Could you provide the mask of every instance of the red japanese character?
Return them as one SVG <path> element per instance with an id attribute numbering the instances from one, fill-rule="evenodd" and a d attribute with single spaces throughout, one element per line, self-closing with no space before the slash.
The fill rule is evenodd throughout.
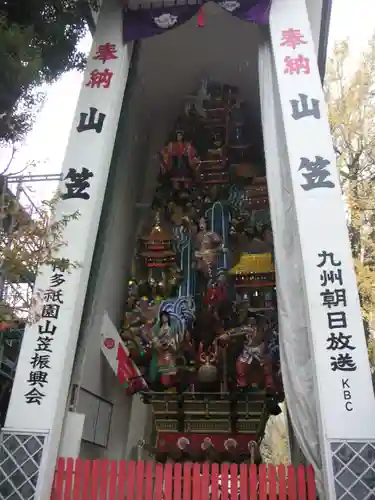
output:
<path id="1" fill-rule="evenodd" d="M 100 45 L 99 44 L 96 54 L 93 58 L 95 60 L 100 60 L 104 64 L 106 61 L 115 59 L 119 58 L 116 55 L 117 52 L 116 45 L 108 42 L 104 43 L 106 44 Z"/>
<path id="2" fill-rule="evenodd" d="M 104 71 L 94 70 L 92 71 L 90 75 L 90 79 L 88 83 L 86 83 L 86 86 L 90 86 L 92 88 L 96 87 L 99 88 L 109 88 L 113 74 L 109 69 L 105 69 Z"/>
<path id="3" fill-rule="evenodd" d="M 310 59 L 300 55 L 295 58 L 289 56 L 285 57 L 284 62 L 285 60 L 285 66 L 284 73 L 289 74 L 296 74 L 298 75 L 302 73 L 305 74 L 310 74 Z"/>
<path id="4" fill-rule="evenodd" d="M 282 42 L 279 46 L 285 46 L 290 47 L 294 49 L 298 46 L 303 44 L 307 44 L 307 41 L 304 40 L 304 35 L 302 35 L 301 31 L 296 29 L 290 28 L 288 30 L 282 31 Z"/>

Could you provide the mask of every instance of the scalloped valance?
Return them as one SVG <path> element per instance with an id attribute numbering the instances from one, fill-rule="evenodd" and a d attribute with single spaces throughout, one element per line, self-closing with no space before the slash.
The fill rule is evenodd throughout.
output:
<path id="1" fill-rule="evenodd" d="M 182 4 L 159 4 L 145 7 L 141 5 L 137 8 L 129 7 L 125 7 L 123 12 L 124 34 L 124 42 L 138 40 L 158 35 L 182 25 L 198 13 L 204 4 L 209 2 L 205 0 L 201 3 L 180 5 Z M 267 24 L 269 15 L 271 0 L 216 0 L 213 2 L 234 16 L 242 20 L 258 24 Z"/>

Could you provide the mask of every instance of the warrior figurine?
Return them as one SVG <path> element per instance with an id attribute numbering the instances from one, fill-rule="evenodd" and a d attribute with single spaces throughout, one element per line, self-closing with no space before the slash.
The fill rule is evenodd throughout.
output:
<path id="1" fill-rule="evenodd" d="M 250 317 L 246 329 L 243 348 L 236 362 L 236 370 L 237 386 L 243 388 L 254 385 L 265 385 L 266 389 L 272 391 L 274 390 L 274 386 L 272 374 L 272 362 L 265 348 L 265 337 L 268 324 L 267 319 Z"/>
<path id="2" fill-rule="evenodd" d="M 158 322 L 155 325 L 152 332 L 152 343 L 154 348 L 154 352 L 150 369 L 150 378 L 153 382 L 160 374 L 160 381 L 162 385 L 169 387 L 173 385 L 177 372 L 176 359 L 177 361 L 177 354 L 180 344 L 178 330 L 167 312 L 163 311 L 160 314 Z"/>
<path id="3" fill-rule="evenodd" d="M 197 251 L 194 253 L 197 260 L 197 268 L 207 277 L 211 279 L 215 277 L 218 256 L 223 250 L 222 239 L 218 234 L 207 229 L 207 223 L 204 217 L 201 217 L 199 224 L 199 231 L 196 237 L 196 243 Z"/>
<path id="4" fill-rule="evenodd" d="M 161 162 L 161 171 L 162 175 L 167 177 L 171 180 L 173 188 L 177 190 L 182 190 L 190 188 L 194 182 L 198 181 L 198 170 L 200 162 L 199 162 L 196 151 L 192 144 L 185 140 L 184 133 L 182 130 L 177 130 L 175 139 L 170 141 L 164 149 L 160 152 Z"/>

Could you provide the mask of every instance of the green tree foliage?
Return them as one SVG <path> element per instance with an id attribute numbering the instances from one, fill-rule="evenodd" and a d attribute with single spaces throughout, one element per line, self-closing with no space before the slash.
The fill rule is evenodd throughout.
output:
<path id="1" fill-rule="evenodd" d="M 373 337 L 375 314 L 375 170 L 375 35 L 370 41 L 366 52 L 354 59 L 350 52 L 348 42 L 344 41 L 336 44 L 332 58 L 328 61 L 326 77 L 326 96 L 329 108 L 329 115 L 334 146 L 341 178 L 343 194 L 347 204 L 348 226 L 356 272 L 360 299 L 365 327 L 370 349 L 370 355 L 373 359 L 374 343 Z"/>
<path id="2" fill-rule="evenodd" d="M 77 219 L 78 213 L 56 217 L 56 205 L 60 198 L 58 193 L 50 201 L 40 203 L 33 211 L 27 210 L 20 205 L 19 201 L 8 188 L 6 176 L 0 175 L 0 365 L 2 369 L 6 366 L 7 373 L 11 375 L 16 366 L 24 329 L 27 322 L 35 322 L 40 314 L 42 291 L 34 290 L 34 284 L 39 265 L 58 265 L 69 272 L 80 264 L 64 259 L 64 248 L 66 244 L 64 238 L 64 230 L 70 221 Z M 4 424 L 4 420 L 9 400 L 12 382 L 11 378 L 0 377 L 0 426 Z"/>
<path id="3" fill-rule="evenodd" d="M 63 73 L 72 69 L 82 69 L 85 64 L 85 55 L 77 50 L 77 44 L 87 30 L 87 19 L 89 19 L 89 4 L 93 9 L 97 8 L 97 0 L 3 0 L 0 4 L 0 63 L 1 67 L 0 90 L 0 142 L 14 142 L 22 138 L 31 128 L 36 107 L 41 101 L 41 94 L 35 91 L 41 84 L 53 82 Z"/>
<path id="4" fill-rule="evenodd" d="M 63 254 L 66 243 L 64 239 L 64 231 L 69 222 L 78 218 L 78 212 L 56 218 L 56 205 L 61 196 L 57 194 L 49 201 L 43 201 L 34 212 L 32 216 L 24 209 L 10 191 L 3 187 L 0 193 L 0 273 L 2 289 L 8 286 L 11 293 L 0 299 L 0 331 L 12 326 L 19 321 L 24 322 L 30 308 L 32 297 L 21 290 L 28 286 L 32 289 L 39 266 L 44 265 L 63 265 L 68 271 L 72 268 L 77 267 L 79 263 L 66 261 Z"/>

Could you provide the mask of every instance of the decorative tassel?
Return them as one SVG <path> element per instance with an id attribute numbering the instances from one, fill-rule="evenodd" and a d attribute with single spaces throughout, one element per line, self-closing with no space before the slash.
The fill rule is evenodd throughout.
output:
<path id="1" fill-rule="evenodd" d="M 203 10 L 204 9 L 200 8 L 198 14 L 198 27 L 204 27 L 204 17 Z"/>

